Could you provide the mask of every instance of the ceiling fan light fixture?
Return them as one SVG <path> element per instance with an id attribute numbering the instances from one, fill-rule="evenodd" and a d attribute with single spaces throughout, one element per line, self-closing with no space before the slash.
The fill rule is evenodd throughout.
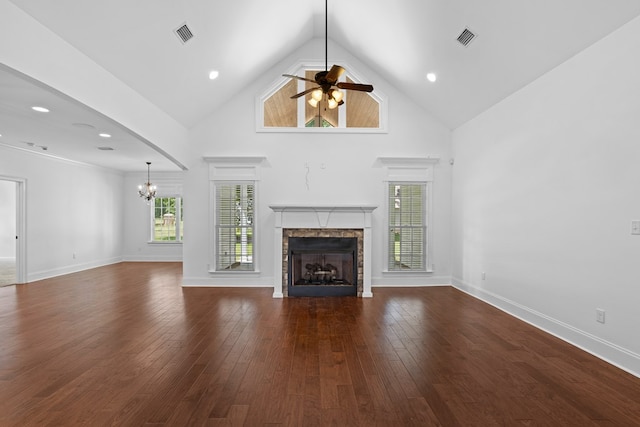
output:
<path id="1" fill-rule="evenodd" d="M 344 104 L 343 97 L 345 95 L 336 89 L 331 89 L 334 87 L 342 89 L 366 92 L 373 92 L 373 86 L 368 84 L 363 84 L 350 82 L 338 81 L 341 76 L 346 70 L 335 63 L 329 70 L 328 65 L 328 25 L 327 0 L 325 0 L 325 70 L 317 72 L 313 79 L 289 74 L 283 74 L 283 76 L 316 84 L 316 88 L 309 88 L 289 97 L 292 99 L 297 99 L 311 92 L 311 100 L 308 101 L 311 106 L 317 106 L 326 94 L 329 108 L 332 109 Z"/>
<path id="2" fill-rule="evenodd" d="M 317 101 L 321 101 L 323 96 L 323 93 L 321 89 L 316 89 L 311 93 L 312 99 L 316 100 Z"/>
<path id="3" fill-rule="evenodd" d="M 318 106 L 319 102 L 319 101 L 314 98 L 310 98 L 308 102 L 313 108 L 316 108 Z"/>
<path id="4" fill-rule="evenodd" d="M 330 97 L 334 99 L 337 103 L 340 103 L 343 99 L 344 94 L 340 90 L 334 89 L 332 89 L 330 93 Z"/>

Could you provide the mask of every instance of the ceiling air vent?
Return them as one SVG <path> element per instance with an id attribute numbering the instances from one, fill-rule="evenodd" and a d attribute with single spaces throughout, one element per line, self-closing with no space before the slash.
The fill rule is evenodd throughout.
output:
<path id="1" fill-rule="evenodd" d="M 467 28 L 465 28 L 462 32 L 457 38 L 457 41 L 461 44 L 466 47 L 471 43 L 471 41 L 475 39 L 476 35 L 471 31 Z"/>
<path id="2" fill-rule="evenodd" d="M 191 31 L 185 22 L 181 26 L 174 30 L 174 32 L 179 38 L 183 44 L 185 43 L 194 37 L 193 33 Z"/>
<path id="3" fill-rule="evenodd" d="M 105 146 L 101 146 L 96 148 L 99 150 L 104 151 L 111 151 L 115 150 L 111 147 Z"/>

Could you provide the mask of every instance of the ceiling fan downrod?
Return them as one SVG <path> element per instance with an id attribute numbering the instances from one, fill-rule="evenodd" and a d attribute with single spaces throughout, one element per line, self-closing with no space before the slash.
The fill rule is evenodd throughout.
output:
<path id="1" fill-rule="evenodd" d="M 325 71 L 328 72 L 328 0 L 325 0 Z"/>

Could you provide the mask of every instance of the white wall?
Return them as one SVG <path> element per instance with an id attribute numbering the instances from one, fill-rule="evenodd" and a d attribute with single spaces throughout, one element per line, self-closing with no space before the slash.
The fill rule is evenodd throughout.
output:
<path id="1" fill-rule="evenodd" d="M 15 258 L 16 254 L 16 242 L 15 238 L 16 234 L 16 184 L 12 181 L 5 181 L 0 178 L 0 258 Z"/>
<path id="2" fill-rule="evenodd" d="M 0 146 L 0 174 L 26 180 L 26 223 L 27 227 L 26 260 L 28 282 L 120 261 L 122 257 L 123 214 L 122 175 L 112 171 L 59 160 L 17 149 Z"/>
<path id="3" fill-rule="evenodd" d="M 640 219 L 640 55 L 640 19 L 636 19 L 452 133 L 455 162 L 453 174 L 453 265 L 454 284 L 635 373 L 640 375 L 640 341 L 638 337 L 640 290 L 640 236 L 630 236 L 630 220 Z M 596 308 L 606 309 L 606 324 L 596 323 Z"/>
<path id="4" fill-rule="evenodd" d="M 269 87 L 290 67 L 312 52 L 322 51 L 322 44 L 315 39 L 267 72 L 248 89 L 238 94 L 221 109 L 193 129 L 190 135 L 191 156 L 185 176 L 185 195 L 189 208 L 188 224 L 184 228 L 189 232 L 184 247 L 184 283 L 207 285 L 227 284 L 272 286 L 273 274 L 273 237 L 274 217 L 268 205 L 285 203 L 310 204 L 363 204 L 380 206 L 373 214 L 374 251 L 373 285 L 384 285 L 391 281 L 382 276 L 384 229 L 384 170 L 375 164 L 377 157 L 440 157 L 442 161 L 435 167 L 434 198 L 435 213 L 434 253 L 436 272 L 391 283 L 408 285 L 450 282 L 450 131 L 335 44 L 329 46 L 336 63 L 346 62 L 355 68 L 359 75 L 389 98 L 389 133 L 383 134 L 255 133 L 255 97 Z M 209 198 L 208 166 L 201 156 L 242 156 L 266 156 L 261 173 L 257 206 L 259 217 L 257 222 L 260 274 L 235 280 L 227 278 L 219 279 L 208 273 L 210 249 Z M 307 189 L 305 163 L 310 166 Z"/>
<path id="5" fill-rule="evenodd" d="M 147 181 L 147 173 L 127 173 L 125 177 L 123 186 L 124 208 L 124 214 L 123 257 L 125 261 L 182 261 L 182 243 L 150 243 L 150 227 L 151 221 L 150 206 L 138 194 L 138 185 Z M 155 172 L 151 171 L 151 182 L 158 187 L 158 196 L 182 196 L 182 173 L 162 172 Z M 185 215 L 189 217 L 189 207 L 185 207 Z"/>

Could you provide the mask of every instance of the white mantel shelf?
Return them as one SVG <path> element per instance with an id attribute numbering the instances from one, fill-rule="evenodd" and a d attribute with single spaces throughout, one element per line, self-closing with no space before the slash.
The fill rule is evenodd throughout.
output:
<path id="1" fill-rule="evenodd" d="M 364 233 L 363 264 L 363 297 L 372 297 L 371 284 L 372 222 L 372 212 L 378 207 L 371 205 L 357 205 L 353 204 L 345 205 L 274 204 L 269 206 L 275 212 L 274 225 L 274 272 L 282 271 L 282 233 L 284 228 L 362 228 Z M 274 298 L 283 298 L 282 290 L 283 280 L 274 273 Z"/>
<path id="2" fill-rule="evenodd" d="M 332 212 L 371 212 L 377 208 L 377 206 L 367 205 L 307 205 L 285 204 L 269 205 L 269 207 L 275 212 Z"/>

